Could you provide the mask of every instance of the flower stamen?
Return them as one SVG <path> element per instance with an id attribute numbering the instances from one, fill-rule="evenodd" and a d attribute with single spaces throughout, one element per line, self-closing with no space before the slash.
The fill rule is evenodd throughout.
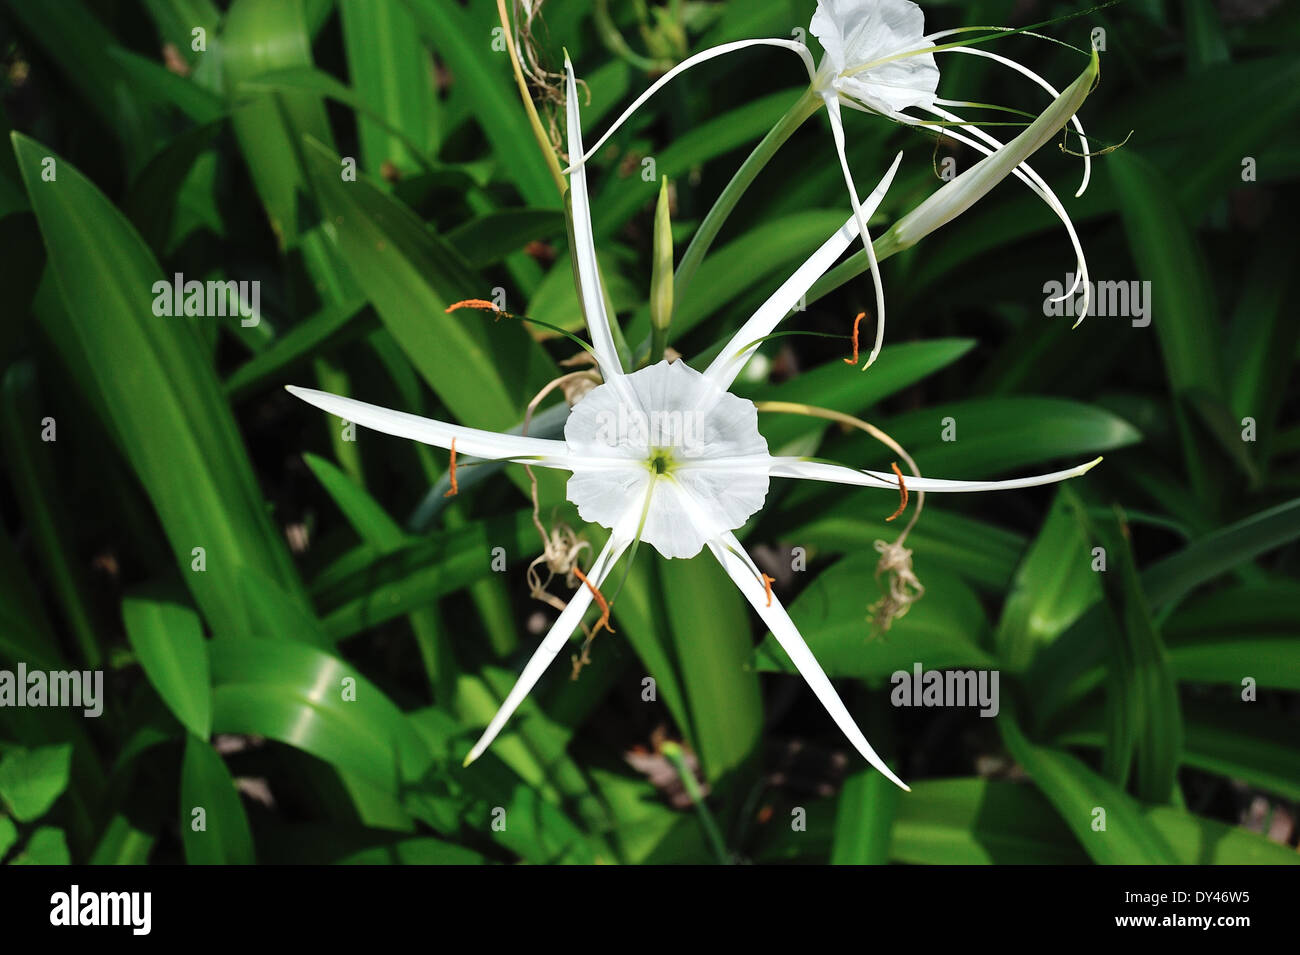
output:
<path id="1" fill-rule="evenodd" d="M 467 299 L 452 304 L 445 309 L 445 314 L 449 314 L 463 308 L 469 308 L 486 311 L 490 311 L 505 315 L 509 314 L 499 307 L 493 302 L 481 299 Z"/>
<path id="2" fill-rule="evenodd" d="M 859 358 L 859 326 L 861 322 L 866 315 L 865 311 L 858 313 L 854 321 L 852 331 L 852 357 L 843 359 L 845 363 L 855 365 Z"/>
<path id="3" fill-rule="evenodd" d="M 611 607 L 602 593 L 588 578 L 576 564 L 573 569 L 574 573 L 579 579 L 591 592 L 593 597 L 601 611 L 601 616 L 593 628 L 591 634 L 592 638 L 603 628 L 611 633 L 615 633 L 610 623 L 610 617 Z"/>
<path id="4" fill-rule="evenodd" d="M 594 639 L 602 628 L 611 633 L 615 633 L 610 623 L 611 606 L 598 587 L 596 587 L 575 563 L 573 573 L 591 592 L 594 599 L 601 611 L 601 616 L 589 632 L 584 625 L 585 638 L 579 652 L 571 656 L 572 668 L 571 680 L 577 680 L 583 668 L 591 662 L 589 649 Z"/>
<path id="5" fill-rule="evenodd" d="M 572 588 L 577 586 L 574 571 L 582 551 L 590 549 L 589 543 L 580 539 L 567 524 L 558 523 L 549 532 L 540 520 L 540 504 L 537 478 L 532 468 L 525 463 L 524 468 L 530 483 L 530 497 L 533 504 L 532 519 L 541 539 L 543 552 L 529 564 L 526 575 L 531 597 L 546 603 L 562 613 L 568 604 L 546 589 L 557 574 L 564 574 L 567 585 Z M 576 392 L 570 392 L 570 387 L 585 379 L 590 388 L 593 378 L 598 379 L 594 372 L 578 371 L 557 377 L 547 384 L 532 398 L 525 411 L 522 433 L 527 435 L 534 411 L 544 398 L 557 388 L 562 388 L 571 407 L 582 396 Z M 545 566 L 546 576 L 544 581 L 538 566 Z M 582 626 L 590 641 L 591 634 Z"/>
<path id="6" fill-rule="evenodd" d="M 899 506 L 895 512 L 886 518 L 886 522 L 892 522 L 905 511 L 908 503 L 909 493 L 903 476 L 896 462 L 891 462 L 891 467 L 898 480 L 898 484 L 901 498 Z"/>
<path id="7" fill-rule="evenodd" d="M 764 573 L 760 575 L 766 592 L 767 606 L 771 607 L 773 598 L 772 585 L 777 579 Z"/>
<path id="8" fill-rule="evenodd" d="M 444 497 L 455 497 L 458 493 L 458 485 L 456 472 L 457 462 L 456 439 L 453 437 L 451 441 L 450 450 L 450 463 L 449 478 L 451 486 L 449 490 L 444 494 Z"/>

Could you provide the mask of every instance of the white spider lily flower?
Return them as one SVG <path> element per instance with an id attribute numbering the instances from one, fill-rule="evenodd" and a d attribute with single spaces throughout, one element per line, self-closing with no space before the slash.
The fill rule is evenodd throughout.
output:
<path id="1" fill-rule="evenodd" d="M 465 760 L 466 765 L 483 753 L 572 636 L 616 562 L 638 538 L 669 559 L 694 557 L 707 547 L 765 623 L 841 731 L 868 762 L 901 788 L 908 788 L 872 749 L 770 586 L 734 533 L 764 505 L 771 478 L 791 478 L 900 491 L 896 475 L 798 458 L 772 456 L 758 428 L 756 407 L 727 391 L 746 361 L 814 283 L 858 237 L 858 219 L 870 216 L 882 200 L 901 159 L 901 154 L 859 209 L 750 318 L 702 373 L 679 361 L 663 361 L 628 374 L 619 362 L 598 270 L 590 216 L 585 166 L 580 163 L 569 173 L 575 249 L 573 257 L 593 351 L 604 381 L 584 396 L 567 419 L 563 441 L 489 432 L 429 419 L 314 390 L 290 387 L 290 392 L 321 409 L 368 428 L 446 448 L 484 459 L 518 462 L 570 471 L 565 493 L 583 518 L 611 531 L 586 578 L 590 583 L 573 595 Z M 958 492 L 1019 488 L 1056 482 L 1085 473 L 1096 461 L 1072 469 L 1017 480 L 969 482 L 913 477 L 905 482 L 911 491 Z M 576 79 L 566 60 L 569 146 L 572 156 L 582 156 Z"/>
<path id="2" fill-rule="evenodd" d="M 759 45 L 787 48 L 799 54 L 809 76 L 811 93 L 826 105 L 834 143 L 872 275 L 876 309 L 876 337 L 862 369 L 872 366 L 883 346 L 886 315 L 883 285 L 876 253 L 864 219 L 860 218 L 858 192 L 847 158 L 841 106 L 878 114 L 905 125 L 920 126 L 933 122 L 911 115 L 906 110 L 920 110 L 963 132 L 947 130 L 946 134 L 987 157 L 1004 144 L 946 108 L 977 104 L 938 97 L 940 74 L 935 54 L 958 53 L 978 56 L 1023 74 L 1058 101 L 1061 96 L 1048 81 L 1022 64 L 1003 56 L 957 43 L 936 44 L 936 40 L 971 31 L 1013 32 L 1005 27 L 967 27 L 925 35 L 923 10 L 912 0 L 818 0 L 808 29 L 821 43 L 826 54 L 816 67 L 806 45 L 787 40 L 768 38 L 730 42 L 694 54 L 666 73 L 638 97 L 581 159 L 584 163 L 656 91 L 684 71 L 723 54 Z M 1082 284 L 1085 297 L 1079 320 L 1087 313 L 1091 289 L 1087 263 L 1078 235 L 1063 204 L 1038 173 L 1022 159 L 1001 175 L 1015 175 L 1061 219 L 1076 257 L 1074 286 L 1052 300 L 1069 299 Z M 1076 197 L 1083 194 L 1090 179 L 1091 163 L 1082 122 L 1072 112 L 1068 119 L 1080 137 L 1085 171 Z"/>

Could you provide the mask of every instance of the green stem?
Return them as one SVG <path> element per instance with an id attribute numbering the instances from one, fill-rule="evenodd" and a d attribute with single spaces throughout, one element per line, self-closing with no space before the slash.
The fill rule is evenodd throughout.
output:
<path id="1" fill-rule="evenodd" d="M 823 101 L 810 87 L 767 134 L 741 166 L 704 219 L 689 245 L 675 274 L 675 301 L 680 304 L 695 273 L 717 235 L 744 193 L 776 152 L 797 129 L 823 105 Z"/>
<path id="2" fill-rule="evenodd" d="M 687 794 L 698 810 L 702 826 L 715 853 L 722 864 L 730 864 L 730 859 L 721 832 L 704 800 L 703 794 L 694 773 L 687 764 L 681 746 L 671 741 L 661 745 L 661 752 L 673 765 L 679 775 Z"/>
<path id="3" fill-rule="evenodd" d="M 514 44 L 511 20 L 506 8 L 505 0 L 497 0 L 498 15 L 503 29 L 503 34 L 517 87 L 530 125 L 559 193 L 562 197 L 567 191 L 567 185 L 550 139 L 541 121 L 524 77 L 520 60 Z"/>
<path id="4" fill-rule="evenodd" d="M 664 72 L 672 67 L 672 63 L 667 64 L 641 55 L 631 49 L 613 21 L 608 10 L 608 0 L 597 0 L 593 14 L 595 25 L 602 41 L 609 50 L 636 68 L 648 72 Z"/>

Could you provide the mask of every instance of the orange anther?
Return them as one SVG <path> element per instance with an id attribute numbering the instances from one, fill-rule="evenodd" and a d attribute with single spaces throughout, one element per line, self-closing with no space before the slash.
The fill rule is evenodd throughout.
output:
<path id="1" fill-rule="evenodd" d="M 580 568 L 575 565 L 573 569 L 576 576 L 587 586 L 601 610 L 602 614 L 590 633 L 593 638 L 602 627 L 610 633 L 615 632 L 609 622 L 610 612 L 610 607 L 600 590 L 594 585 L 590 581 Z"/>
<path id="2" fill-rule="evenodd" d="M 446 308 L 444 313 L 450 313 L 462 308 L 471 308 L 496 312 L 502 311 L 496 304 L 488 300 L 476 299 L 468 299 L 454 303 Z"/>
<path id="3" fill-rule="evenodd" d="M 761 575 L 766 592 L 767 606 L 771 608 L 773 596 L 771 585 L 776 579 L 764 573 Z"/>
<path id="4" fill-rule="evenodd" d="M 859 327 L 860 323 L 867 314 L 861 311 L 855 318 L 852 331 L 852 344 L 853 352 L 852 357 L 843 359 L 845 363 L 854 364 L 858 361 L 859 355 Z"/>
<path id="5" fill-rule="evenodd" d="M 456 473 L 456 453 L 455 438 L 453 437 L 450 448 L 450 468 L 449 475 L 451 486 L 450 490 L 445 493 L 443 497 L 450 497 L 458 494 L 458 485 Z"/>
<path id="6" fill-rule="evenodd" d="M 890 465 L 897 478 L 900 492 L 901 501 L 896 511 L 885 520 L 891 522 L 901 515 L 905 511 L 908 501 L 909 494 L 902 474 L 896 462 Z"/>

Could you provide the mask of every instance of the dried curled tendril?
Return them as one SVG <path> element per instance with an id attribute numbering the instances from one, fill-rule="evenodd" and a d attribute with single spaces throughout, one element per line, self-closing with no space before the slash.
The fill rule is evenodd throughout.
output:
<path id="1" fill-rule="evenodd" d="M 549 593 L 547 588 L 555 577 L 562 576 L 569 588 L 576 589 L 581 583 L 575 572 L 582 552 L 590 550 L 590 544 L 576 536 L 575 532 L 566 524 L 558 523 L 548 532 L 537 517 L 535 510 L 533 518 L 543 540 L 543 552 L 528 565 L 526 575 L 531 597 L 545 602 L 562 611 L 567 604 Z"/>
<path id="2" fill-rule="evenodd" d="M 912 605 L 924 595 L 925 589 L 917 577 L 912 566 L 912 551 L 901 544 L 900 539 L 891 543 L 883 540 L 876 540 L 874 546 L 881 555 L 876 572 L 877 580 L 882 573 L 887 574 L 886 590 L 882 597 L 868 608 L 872 617 L 874 634 L 879 635 L 888 631 L 893 622 L 906 614 Z"/>
<path id="3" fill-rule="evenodd" d="M 573 529 L 563 522 L 555 522 L 549 532 L 541 521 L 537 481 L 532 467 L 525 465 L 533 504 L 532 519 L 542 541 L 543 552 L 529 564 L 526 575 L 531 597 L 546 603 L 561 612 L 567 607 L 567 602 L 550 593 L 547 588 L 555 577 L 563 575 L 567 587 L 574 589 L 581 585 L 591 590 L 594 599 L 601 611 L 601 616 L 592 629 L 580 622 L 585 638 L 580 651 L 572 656 L 573 668 L 572 678 L 576 680 L 582 668 L 590 662 L 589 649 L 594 637 L 603 629 L 614 632 L 609 622 L 610 606 L 603 594 L 586 576 L 579 565 L 579 559 L 584 551 L 591 551 L 591 545 L 577 536 Z M 554 389 L 561 388 L 570 407 L 602 380 L 594 369 L 584 369 L 559 376 L 546 384 L 533 398 L 526 409 L 522 431 L 526 435 L 535 409 Z M 570 365 L 580 363 L 588 356 L 584 353 L 563 363 Z"/>
<path id="4" fill-rule="evenodd" d="M 869 608 L 873 624 L 873 635 L 879 636 L 888 631 L 893 622 L 905 615 L 913 604 L 926 592 L 912 568 L 912 551 L 902 544 L 921 513 L 919 503 L 911 520 L 901 535 L 892 543 L 877 539 L 873 545 L 881 555 L 875 575 L 878 580 L 882 573 L 887 575 L 885 594 Z M 898 479 L 901 500 L 898 509 L 886 520 L 892 522 L 905 511 L 909 498 L 909 493 L 903 476 L 896 463 L 891 463 L 891 467 Z"/>
<path id="5" fill-rule="evenodd" d="M 548 136 L 557 152 L 563 154 L 563 144 L 558 117 L 565 104 L 565 74 L 549 70 L 543 63 L 535 33 L 537 26 L 541 23 L 540 12 L 544 0 L 511 0 L 514 44 L 518 54 L 521 70 L 535 98 L 541 102 L 546 119 Z M 585 88 L 585 82 L 578 81 Z"/>

